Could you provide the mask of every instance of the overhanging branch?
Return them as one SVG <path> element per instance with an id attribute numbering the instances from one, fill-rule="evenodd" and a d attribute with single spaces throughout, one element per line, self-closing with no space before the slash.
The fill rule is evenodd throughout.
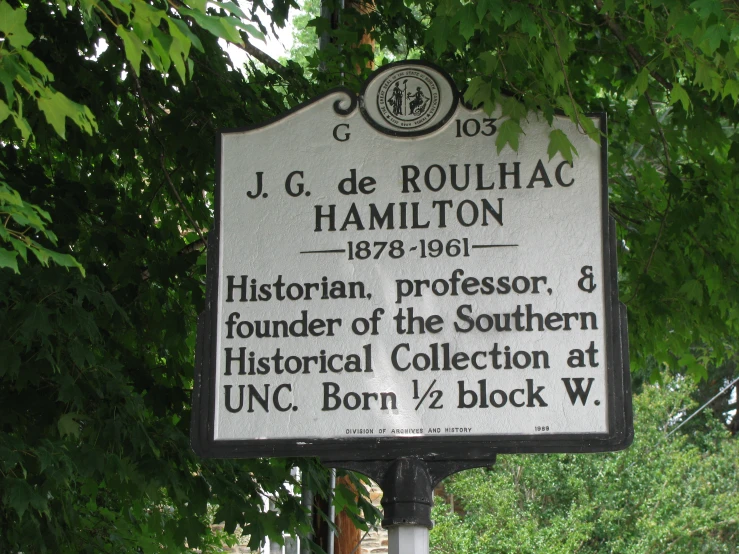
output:
<path id="1" fill-rule="evenodd" d="M 288 77 L 286 68 L 276 60 L 255 46 L 250 42 L 247 34 L 241 30 L 240 35 L 243 41 L 243 45 L 232 43 L 239 48 L 262 63 L 270 69 L 281 76 L 286 78 Z"/>
<path id="2" fill-rule="evenodd" d="M 636 66 L 637 70 L 640 70 L 648 65 L 648 60 L 632 45 L 628 43 L 624 32 L 615 20 L 607 13 L 601 13 L 606 24 L 611 31 L 624 46 L 627 52 Z M 671 91 L 673 87 L 671 83 L 658 73 L 650 70 L 649 72 L 652 77 L 663 86 L 666 90 Z M 595 0 L 595 5 L 600 13 L 603 9 L 603 0 Z"/>

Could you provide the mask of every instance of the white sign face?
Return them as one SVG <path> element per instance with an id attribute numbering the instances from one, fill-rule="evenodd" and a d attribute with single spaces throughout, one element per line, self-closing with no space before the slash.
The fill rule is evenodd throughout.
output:
<path id="1" fill-rule="evenodd" d="M 624 413 L 620 380 L 614 341 L 611 261 L 608 250 L 603 146 L 584 135 L 566 117 L 556 117 L 553 126 L 532 114 L 524 125 L 519 150 L 496 153 L 495 140 L 502 114 L 469 110 L 457 102 L 457 92 L 442 71 L 424 64 L 402 64 L 383 69 L 367 83 L 357 110 L 346 91 L 332 92 L 264 127 L 221 134 L 217 230 L 217 277 L 213 277 L 208 396 L 210 403 L 209 446 L 279 440 L 301 444 L 350 439 L 406 439 L 455 437 L 473 440 L 611 437 L 611 446 L 625 446 L 623 439 L 614 440 L 614 413 Z M 546 153 L 551 130 L 563 130 L 579 153 L 572 163 Z"/>

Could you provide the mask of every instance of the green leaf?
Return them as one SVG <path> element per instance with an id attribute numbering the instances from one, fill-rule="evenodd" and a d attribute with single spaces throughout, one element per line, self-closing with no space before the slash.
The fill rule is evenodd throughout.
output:
<path id="1" fill-rule="evenodd" d="M 0 377 L 8 376 L 8 378 L 16 376 L 21 365 L 21 360 L 17 350 L 11 342 L 7 340 L 3 341 L 0 341 L 0 357 L 3 361 L 0 364 Z M 6 461 L 0 458 L 0 464 Z"/>
<path id="2" fill-rule="evenodd" d="M 30 226 L 35 229 L 40 230 L 44 228 L 44 224 L 37 212 L 33 209 L 31 205 L 24 203 L 20 209 L 14 210 L 10 213 L 11 218 L 21 226 L 23 227 Z"/>
<path id="3" fill-rule="evenodd" d="M 550 161 L 557 153 L 561 153 L 564 159 L 571 163 L 573 162 L 573 154 L 578 155 L 577 151 L 565 133 L 558 129 L 553 129 L 549 135 L 549 143 L 547 151 L 549 156 Z"/>
<path id="4" fill-rule="evenodd" d="M 499 23 L 502 15 L 502 6 L 500 0 L 478 0 L 476 7 L 476 13 L 481 24 L 487 14 L 491 14 L 493 19 Z"/>
<path id="5" fill-rule="evenodd" d="M 696 70 L 695 77 L 693 82 L 700 85 L 707 92 L 720 92 L 722 88 L 721 77 L 713 67 L 707 63 L 701 62 L 696 63 Z"/>
<path id="6" fill-rule="evenodd" d="M 167 18 L 168 25 L 169 23 L 170 34 L 174 34 L 173 27 L 177 27 L 181 33 L 185 36 L 198 51 L 204 52 L 203 46 L 200 40 L 189 28 L 185 22 L 180 19 Z"/>
<path id="7" fill-rule="evenodd" d="M 90 22 L 94 9 L 97 4 L 97 0 L 80 0 L 80 5 L 83 9 L 83 14 L 86 15 L 86 21 Z"/>
<path id="8" fill-rule="evenodd" d="M 39 262 L 44 266 L 49 266 L 49 250 L 43 247 L 38 246 L 38 247 L 30 249 Z"/>
<path id="9" fill-rule="evenodd" d="M 12 269 L 15 273 L 19 274 L 20 272 L 18 267 L 16 257 L 17 259 L 18 252 L 14 251 L 10 251 L 0 247 L 0 268 L 8 268 Z"/>
<path id="10" fill-rule="evenodd" d="M 65 139 L 65 118 L 69 118 L 82 130 L 90 134 L 98 127 L 92 114 L 88 108 L 74 102 L 62 94 L 48 87 L 42 89 L 37 99 L 39 108 L 43 111 L 48 123 L 50 123 L 61 137 Z"/>
<path id="11" fill-rule="evenodd" d="M 521 29 L 531 38 L 538 38 L 540 35 L 540 29 L 537 23 L 537 21 L 532 10 L 526 10 L 523 14 L 521 20 Z M 568 33 L 561 33 L 559 42 L 563 57 L 567 60 L 570 51 L 574 51 L 574 42 L 569 37 Z"/>
<path id="12" fill-rule="evenodd" d="M 678 83 L 674 83 L 672 90 L 670 94 L 670 99 L 669 104 L 672 105 L 676 104 L 678 101 L 681 102 L 684 110 L 688 111 L 691 103 L 690 99 L 687 93 L 683 87 Z"/>
<path id="13" fill-rule="evenodd" d="M 502 97 L 501 103 L 502 113 L 507 116 L 515 120 L 519 120 L 525 118 L 528 112 L 525 105 L 512 96 Z"/>
<path id="14" fill-rule="evenodd" d="M 6 96 L 7 101 L 10 108 L 14 104 L 16 95 L 14 85 L 14 77 L 12 71 L 9 70 L 9 64 L 4 64 L 3 70 L 0 70 L 0 82 L 3 86 L 5 90 Z"/>
<path id="15" fill-rule="evenodd" d="M 158 41 L 154 41 L 157 43 L 155 48 L 147 44 L 143 44 L 143 50 L 147 55 L 151 64 L 157 72 L 166 73 L 169 69 L 171 62 L 169 55 L 166 51 L 162 50 L 161 45 Z"/>
<path id="16" fill-rule="evenodd" d="M 183 84 L 187 82 L 187 71 L 185 63 L 186 56 L 184 54 L 181 49 L 177 48 L 178 44 L 174 41 L 170 47 L 170 52 L 171 60 L 174 65 L 177 72 Z"/>
<path id="17" fill-rule="evenodd" d="M 266 41 L 265 35 L 254 26 L 254 25 L 242 22 L 235 24 L 245 31 L 250 35 L 255 38 L 262 41 Z"/>
<path id="18" fill-rule="evenodd" d="M 151 22 L 143 18 L 139 17 L 140 18 L 134 17 L 133 26 L 133 32 L 138 36 L 142 43 L 146 43 L 151 37 L 153 30 L 155 27 Z M 136 14 L 140 13 L 137 9 Z"/>
<path id="19" fill-rule="evenodd" d="M 23 206 L 24 203 L 19 193 L 7 185 L 6 183 L 0 182 L 0 202 L 9 204 L 15 206 Z"/>
<path id="20" fill-rule="evenodd" d="M 43 112 L 48 123 L 52 125 L 55 130 L 60 137 L 65 138 L 65 123 L 67 115 L 62 106 L 63 103 L 61 99 L 64 95 L 46 90 L 46 94 L 37 99 L 39 109 Z"/>
<path id="21" fill-rule="evenodd" d="M 233 2 L 220 2 L 215 0 L 211 3 L 217 6 L 238 17 L 243 19 L 247 19 L 247 17 L 237 4 Z"/>
<path id="22" fill-rule="evenodd" d="M 433 48 L 437 55 L 441 55 L 446 50 L 449 40 L 450 33 L 452 28 L 452 24 L 450 18 L 446 16 L 438 16 L 433 19 L 429 28 L 426 33 L 426 43 L 433 43 Z"/>
<path id="23" fill-rule="evenodd" d="M 480 77 L 473 77 L 470 81 L 465 91 L 463 96 L 465 101 L 474 107 L 475 105 L 473 100 L 476 96 L 478 91 L 486 82 Z"/>
<path id="24" fill-rule="evenodd" d="M 23 117 L 14 112 L 13 111 L 12 116 L 17 128 L 21 131 L 21 133 L 24 143 L 29 139 L 32 134 L 32 130 L 27 120 Z"/>
<path id="25" fill-rule="evenodd" d="M 635 84 L 637 91 L 640 95 L 644 93 L 647 89 L 649 81 L 649 71 L 645 66 L 639 73 L 636 80 Z"/>
<path id="26" fill-rule="evenodd" d="M 0 101 L 0 122 L 4 121 L 6 119 L 10 116 L 12 112 L 11 111 L 8 107 L 6 103 L 1 100 Z"/>
<path id="27" fill-rule="evenodd" d="M 726 83 L 722 92 L 722 97 L 731 96 L 736 104 L 739 100 L 739 80 L 729 79 Z"/>
<path id="28" fill-rule="evenodd" d="M 30 504 L 33 494 L 33 490 L 26 480 L 20 479 L 16 479 L 7 477 L 3 479 L 5 491 L 5 499 L 8 504 L 18 515 L 19 520 L 22 520 L 24 515 Z"/>
<path id="29" fill-rule="evenodd" d="M 691 279 L 683 284 L 680 288 L 679 291 L 686 296 L 687 299 L 698 303 L 703 303 L 703 288 L 700 282 L 696 280 Z"/>
<path id="30" fill-rule="evenodd" d="M 45 80 L 50 82 L 54 80 L 54 76 L 48 69 L 46 65 L 29 51 L 25 49 L 20 49 L 19 53 L 23 60 L 30 66 Z"/>
<path id="31" fill-rule="evenodd" d="M 696 30 L 701 28 L 700 20 L 695 14 L 689 13 L 676 22 L 674 30 L 671 34 L 677 34 L 685 38 L 691 38 L 693 34 Z"/>
<path id="32" fill-rule="evenodd" d="M 68 268 L 74 268 L 78 269 L 83 278 L 86 275 L 84 267 L 72 256 L 73 255 L 60 253 L 50 249 L 45 249 L 50 259 L 60 266 Z"/>
<path id="33" fill-rule="evenodd" d="M 456 19 L 459 21 L 459 31 L 463 38 L 468 41 L 475 33 L 475 28 L 477 21 L 474 4 L 466 4 L 459 11 Z"/>
<path id="34" fill-rule="evenodd" d="M 153 55 L 159 58 L 159 62 L 163 68 L 163 72 L 167 72 L 170 66 L 172 53 L 182 49 L 179 44 L 173 49 L 173 42 L 181 43 L 186 47 L 190 47 L 190 42 L 179 30 L 176 26 L 170 26 L 170 34 L 166 34 L 156 27 L 153 28 L 153 36 L 151 43 L 154 51 Z"/>
<path id="35" fill-rule="evenodd" d="M 581 127 L 589 137 L 595 142 L 599 142 L 601 138 L 601 132 L 590 117 L 588 117 L 579 110 L 579 118 L 578 120 Z"/>
<path id="36" fill-rule="evenodd" d="M 107 0 L 113 7 L 123 13 L 128 21 L 130 20 L 134 3 L 138 9 L 144 3 L 143 0 Z M 110 14 L 107 4 L 98 3 L 97 0 L 95 3 L 97 8 L 105 13 Z"/>
<path id="37" fill-rule="evenodd" d="M 223 17 L 218 17 L 206 15 L 198 11 L 191 10 L 184 8 L 180 8 L 180 12 L 191 17 L 204 29 L 217 37 L 236 44 L 242 44 L 241 38 L 235 24 L 242 24 L 239 20 L 233 18 Z"/>
<path id="38" fill-rule="evenodd" d="M 483 62 L 484 66 L 484 71 L 489 74 L 492 74 L 497 68 L 499 64 L 499 59 L 497 55 L 492 52 L 488 51 L 481 54 L 480 53 L 479 60 Z"/>
<path id="39" fill-rule="evenodd" d="M 187 3 L 189 5 L 200 12 L 205 13 L 206 10 L 207 0 L 188 0 Z"/>
<path id="40" fill-rule="evenodd" d="M 480 78 L 473 78 L 467 90 L 464 95 L 464 99 L 474 108 L 478 108 L 481 104 L 489 114 L 494 108 L 494 101 L 492 87 L 491 83 Z"/>
<path id="41" fill-rule="evenodd" d="M 708 376 L 705 366 L 699 363 L 693 354 L 687 354 L 678 360 L 678 364 L 679 364 L 687 369 L 687 373 L 693 377 L 697 381 Z"/>
<path id="42" fill-rule="evenodd" d="M 518 122 L 512 119 L 508 119 L 501 124 L 498 128 L 498 133 L 496 139 L 496 145 L 498 155 L 508 144 L 515 151 L 517 151 L 519 147 L 519 137 L 523 132 Z"/>
<path id="43" fill-rule="evenodd" d="M 28 247 L 26 243 L 21 240 L 11 237 L 7 239 L 23 260 L 23 261 L 27 263 L 27 255 Z"/>
<path id="44" fill-rule="evenodd" d="M 123 41 L 127 59 L 128 59 L 134 72 L 138 76 L 140 73 L 140 66 L 142 54 L 144 46 L 138 36 L 121 25 L 116 27 L 116 33 Z"/>
<path id="45" fill-rule="evenodd" d="M 717 0 L 697 0 L 690 4 L 691 8 L 699 12 L 700 19 L 707 20 L 711 15 L 722 16 L 722 9 L 721 2 Z"/>
<path id="46" fill-rule="evenodd" d="M 714 24 L 707 28 L 701 39 L 701 45 L 704 51 L 709 55 L 714 53 L 719 47 L 722 40 L 729 41 L 729 35 L 723 25 L 718 25 Z"/>
<path id="47" fill-rule="evenodd" d="M 81 433 L 80 425 L 79 421 L 81 417 L 79 413 L 67 413 L 60 418 L 57 425 L 60 436 L 64 438 L 71 435 L 74 439 L 78 439 Z"/>
<path id="48" fill-rule="evenodd" d="M 154 7 L 144 0 L 134 0 L 133 6 L 134 10 L 134 15 L 133 22 L 140 21 L 148 21 L 152 26 L 157 27 L 160 25 L 162 19 L 168 17 L 165 11 Z"/>
<path id="49" fill-rule="evenodd" d="M 27 47 L 35 38 L 32 34 L 28 32 L 25 25 L 27 16 L 26 10 L 22 8 L 14 9 L 4 0 L 0 1 L 0 31 L 3 32 L 13 47 L 18 49 Z"/>
<path id="50" fill-rule="evenodd" d="M 516 23 L 521 19 L 525 12 L 528 8 L 523 6 L 520 4 L 513 4 L 508 7 L 505 11 L 503 22 L 504 29 L 507 29 Z"/>
<path id="51" fill-rule="evenodd" d="M 66 0 L 55 0 L 55 3 L 59 9 L 63 17 L 66 17 L 67 13 L 68 13 L 67 4 Z"/>
<path id="52" fill-rule="evenodd" d="M 645 9 L 643 13 L 644 17 L 644 22 L 645 30 L 648 34 L 653 36 L 655 31 L 655 22 L 654 17 L 652 13 L 649 9 Z"/>

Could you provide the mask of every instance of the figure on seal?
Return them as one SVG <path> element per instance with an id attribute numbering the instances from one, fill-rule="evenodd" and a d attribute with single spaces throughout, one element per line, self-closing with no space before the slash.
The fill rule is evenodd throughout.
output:
<path id="1" fill-rule="evenodd" d="M 411 114 L 421 114 L 428 100 L 425 96 L 420 87 L 417 87 L 416 92 L 407 94 L 408 98 L 412 99 L 409 106 Z"/>
<path id="2" fill-rule="evenodd" d="M 398 82 L 396 82 L 391 94 L 391 96 L 388 102 L 392 108 L 392 113 L 395 115 L 403 115 L 402 105 L 403 103 L 403 91 L 401 90 Z"/>

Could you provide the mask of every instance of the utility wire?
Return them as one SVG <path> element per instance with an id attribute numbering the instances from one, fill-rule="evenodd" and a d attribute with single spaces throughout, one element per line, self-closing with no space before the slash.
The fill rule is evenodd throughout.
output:
<path id="1" fill-rule="evenodd" d="M 705 403 L 676 427 L 666 435 L 662 436 L 651 449 L 647 449 L 646 454 L 650 454 L 663 446 L 666 442 L 668 438 L 682 427 L 723 394 L 726 392 L 739 381 L 739 377 L 737 377 L 712 398 Z M 637 462 L 637 460 L 633 460 L 626 469 L 628 472 Z"/>
<path id="2" fill-rule="evenodd" d="M 718 393 L 699 408 L 679 425 L 676 428 L 669 432 L 665 438 L 668 438 L 702 411 L 719 397 L 729 390 L 733 385 L 739 382 L 739 377 L 736 377 L 730 384 L 725 387 Z"/>

